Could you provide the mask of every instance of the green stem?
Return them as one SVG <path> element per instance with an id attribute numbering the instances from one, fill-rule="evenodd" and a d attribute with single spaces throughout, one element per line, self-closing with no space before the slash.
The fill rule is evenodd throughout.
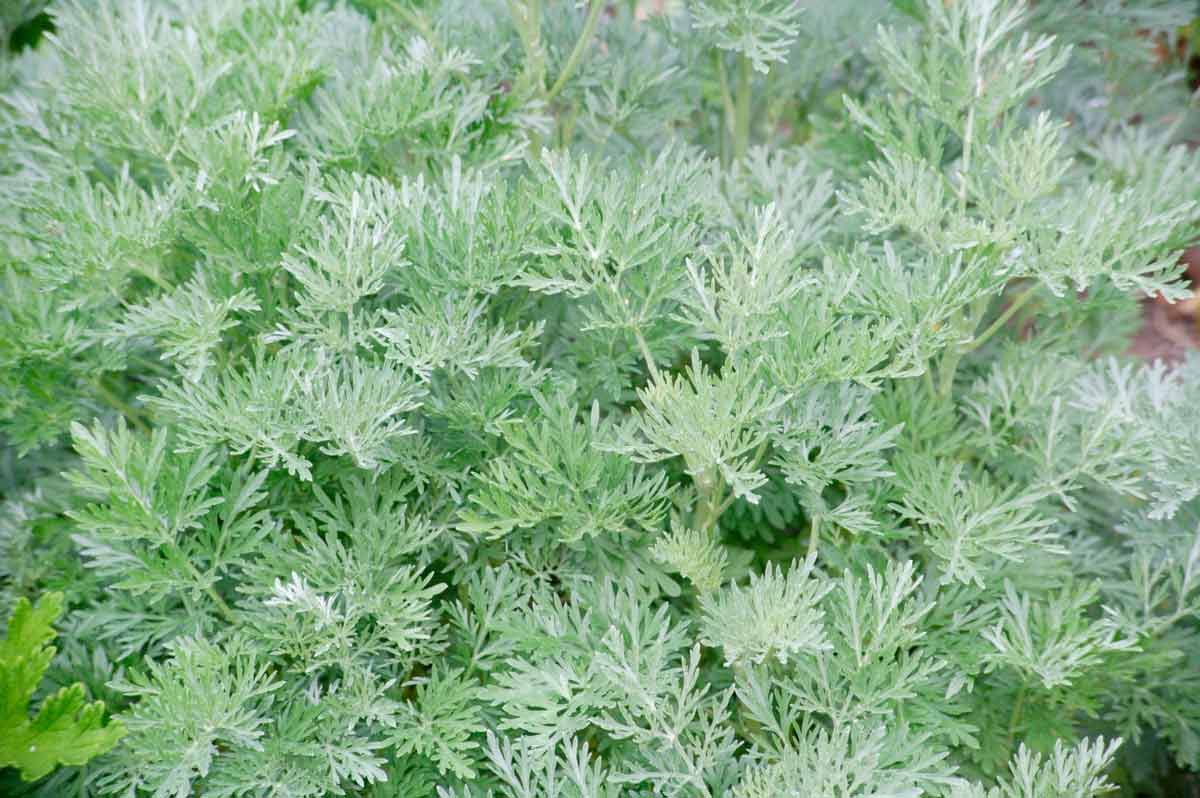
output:
<path id="1" fill-rule="evenodd" d="M 962 163 L 960 168 L 958 194 L 961 207 L 965 208 L 966 204 L 967 176 L 971 168 L 972 146 L 976 112 L 974 103 L 969 110 L 964 136 Z"/>
<path id="2" fill-rule="evenodd" d="M 565 86 L 567 81 L 578 65 L 598 25 L 600 14 L 605 4 L 603 0 L 591 0 L 584 27 L 567 61 L 555 82 L 551 87 L 545 98 L 547 102 L 553 100 Z"/>
<path id="3" fill-rule="evenodd" d="M 734 161 L 739 161 L 744 158 L 748 150 L 750 133 L 752 64 L 744 54 L 739 56 L 739 74 L 736 100 L 733 157 Z"/>
<path id="4" fill-rule="evenodd" d="M 139 263 L 134 265 L 134 271 L 152 282 L 156 287 L 165 292 L 169 292 L 173 290 L 174 286 L 165 280 L 159 272 L 157 267 L 152 268 L 144 264 Z"/>
<path id="5" fill-rule="evenodd" d="M 90 381 L 93 388 L 105 402 L 122 413 L 130 424 L 143 433 L 147 431 L 143 413 L 119 397 L 104 385 L 99 378 L 95 378 Z"/>
<path id="6" fill-rule="evenodd" d="M 996 320 L 982 333 L 971 342 L 966 351 L 971 351 L 979 347 L 998 331 L 1026 304 L 1034 297 L 1040 285 L 1035 282 L 1015 297 Z"/>
<path id="7" fill-rule="evenodd" d="M 230 607 L 216 591 L 212 585 L 206 585 L 203 589 L 206 594 L 210 597 L 215 604 L 219 612 L 226 621 L 232 624 L 237 623 L 237 618 Z M 194 565 L 185 559 L 184 561 L 191 575 L 195 578 L 198 583 L 205 581 L 203 576 Z"/>
<path id="8" fill-rule="evenodd" d="M 939 397 L 948 398 L 952 390 L 957 368 L 964 355 L 973 350 L 974 332 L 984 316 L 990 304 L 990 300 L 986 297 L 980 297 L 971 303 L 968 314 L 963 318 L 960 330 L 964 333 L 972 333 L 972 340 L 964 344 L 957 344 L 953 346 L 946 352 L 940 365 Z"/>
<path id="9" fill-rule="evenodd" d="M 751 462 L 751 468 L 756 469 L 758 468 L 766 454 L 769 444 L 769 439 L 764 438 L 757 447 Z"/>
<path id="10" fill-rule="evenodd" d="M 398 0 L 391 0 L 391 8 L 401 19 L 412 27 L 432 46 L 436 49 L 441 49 L 438 42 L 434 31 L 423 13 L 415 11 L 402 5 Z"/>
<path id="11" fill-rule="evenodd" d="M 652 379 L 656 383 L 661 382 L 661 376 L 656 364 L 653 356 L 639 327 L 633 327 L 633 331 L 638 345 Z"/>
<path id="12" fill-rule="evenodd" d="M 541 13 L 541 0 L 529 0 L 523 3 L 518 0 L 509 0 L 508 5 L 510 13 L 518 30 L 525 56 L 524 76 L 530 87 L 539 95 L 544 94 L 544 55 L 542 48 L 540 35 Z"/>
<path id="13" fill-rule="evenodd" d="M 811 527 L 807 553 L 809 559 L 813 558 L 817 554 L 820 535 L 820 515 L 814 515 L 811 520 Z"/>
<path id="14" fill-rule="evenodd" d="M 1023 683 L 1020 688 L 1010 716 L 1010 720 L 1008 728 L 1007 747 L 1011 750 L 1016 735 L 1016 731 L 1020 720 L 1027 693 L 1026 685 Z"/>
<path id="15" fill-rule="evenodd" d="M 946 352 L 939 366 L 939 382 L 938 395 L 942 398 L 948 398 L 951 394 L 958 365 L 962 358 L 964 353 L 962 349 L 956 346 Z"/>
<path id="16" fill-rule="evenodd" d="M 721 140 L 727 144 L 721 148 L 727 160 L 729 155 L 728 142 L 733 135 L 736 125 L 736 112 L 727 74 L 725 67 L 723 53 L 719 50 L 714 50 L 714 58 L 718 79 L 722 103 L 724 110 L 724 134 Z"/>
<path id="17" fill-rule="evenodd" d="M 693 526 L 697 531 L 709 532 L 719 519 L 727 504 L 723 499 L 725 495 L 725 484 L 723 478 L 717 476 L 714 481 L 703 490 L 697 506 L 697 514 L 693 520 Z"/>
<path id="18" fill-rule="evenodd" d="M 944 398 L 948 397 L 952 390 L 957 367 L 964 356 L 978 348 L 1004 327 L 1007 322 L 1036 295 L 1039 286 L 1036 282 L 1017 295 L 987 329 L 972 338 L 970 342 L 950 349 L 944 356 L 939 368 L 940 377 L 938 395 Z M 986 304 L 979 302 L 971 314 L 971 318 L 968 323 L 970 329 L 974 328 L 978 323 Z"/>
<path id="19" fill-rule="evenodd" d="M 579 114 L 578 108 L 572 108 L 568 113 L 565 120 L 560 128 L 560 137 L 559 146 L 565 149 L 569 144 L 572 138 Z"/>
<path id="20" fill-rule="evenodd" d="M 619 124 L 612 126 L 611 130 L 624 139 L 637 154 L 640 157 L 644 157 L 647 152 L 645 144 L 634 137 L 625 124 Z"/>
<path id="21" fill-rule="evenodd" d="M 764 439 L 757 448 L 749 468 L 756 469 L 761 463 L 765 455 L 769 445 L 769 441 Z M 736 501 L 737 497 L 735 493 L 730 493 L 720 504 L 717 508 L 716 515 L 717 519 Z"/>
<path id="22" fill-rule="evenodd" d="M 943 579 L 943 575 L 936 556 L 926 549 L 924 556 L 925 571 L 922 582 L 922 592 L 927 601 L 933 601 L 940 589 Z"/>

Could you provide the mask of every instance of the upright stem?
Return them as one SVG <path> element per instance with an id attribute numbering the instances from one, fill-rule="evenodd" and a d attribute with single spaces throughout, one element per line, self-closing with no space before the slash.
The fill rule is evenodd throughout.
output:
<path id="1" fill-rule="evenodd" d="M 126 402 L 105 386 L 99 377 L 91 379 L 91 385 L 103 400 L 123 414 L 128 422 L 134 427 L 143 433 L 148 430 L 148 426 L 145 422 L 143 413 L 139 410 Z"/>
<path id="2" fill-rule="evenodd" d="M 820 515 L 813 515 L 811 522 L 810 536 L 808 546 L 807 554 L 810 559 L 817 553 L 820 535 Z"/>
<path id="3" fill-rule="evenodd" d="M 636 325 L 633 329 L 636 340 L 649 372 L 651 377 L 654 382 L 660 382 L 661 377 L 654 358 L 640 329 Z"/>
<path id="4" fill-rule="evenodd" d="M 938 395 L 944 398 L 950 396 L 957 368 L 963 357 L 978 348 L 995 334 L 1023 307 L 1031 300 L 1040 286 L 1036 282 L 1020 293 L 1005 309 L 988 328 L 978 335 L 973 335 L 969 342 L 953 347 L 945 353 L 938 372 L 940 377 Z M 988 302 L 984 299 L 975 304 L 972 309 L 967 329 L 974 330 L 985 313 Z"/>
<path id="5" fill-rule="evenodd" d="M 938 395 L 943 398 L 948 398 L 952 391 L 958 365 L 963 356 L 963 350 L 956 345 L 946 352 L 939 366 L 939 382 Z"/>
<path id="6" fill-rule="evenodd" d="M 165 292 L 173 290 L 174 286 L 162 277 L 157 267 L 152 268 L 143 264 L 134 264 L 134 268 L 137 273 L 151 281 L 157 287 Z"/>
<path id="7" fill-rule="evenodd" d="M 390 5 L 393 11 L 408 24 L 417 30 L 420 35 L 432 46 L 440 49 L 434 30 L 422 13 L 409 8 L 403 5 L 397 0 L 391 0 Z"/>
<path id="8" fill-rule="evenodd" d="M 1022 307 L 1030 301 L 1036 293 L 1039 286 L 1036 282 L 1019 294 L 984 332 L 974 338 L 969 347 L 968 351 L 976 349 L 1002 328 Z"/>
<path id="9" fill-rule="evenodd" d="M 578 108 L 572 108 L 567 114 L 564 122 L 560 127 L 559 145 L 565 149 L 572 139 L 579 114 Z"/>
<path id="10" fill-rule="evenodd" d="M 213 600 L 219 612 L 226 621 L 232 624 L 236 622 L 237 618 L 230 607 L 211 585 L 206 585 L 203 589 L 206 594 Z M 198 583 L 204 581 L 204 577 L 192 563 L 185 560 L 187 569 L 193 577 Z"/>
<path id="11" fill-rule="evenodd" d="M 534 84 L 539 91 L 544 91 L 545 71 L 545 55 L 542 45 L 540 33 L 541 26 L 542 0 L 529 0 L 529 6 L 530 10 L 527 22 L 533 68 Z"/>
<path id="12" fill-rule="evenodd" d="M 1022 683 L 1012 710 L 1009 723 L 1007 741 L 1008 748 L 1011 748 L 1015 739 L 1016 732 L 1021 716 L 1026 697 L 1027 691 L 1026 685 Z"/>
<path id="13" fill-rule="evenodd" d="M 752 65 L 749 59 L 742 53 L 738 58 L 739 71 L 737 93 L 736 98 L 733 158 L 736 162 L 745 157 L 748 150 L 750 135 L 751 90 Z"/>
<path id="14" fill-rule="evenodd" d="M 541 0 L 509 0 L 508 4 L 510 13 L 518 30 L 525 55 L 525 77 L 533 91 L 539 95 L 544 95 L 544 57 L 540 37 L 541 9 Z"/>
<path id="15" fill-rule="evenodd" d="M 936 556 L 926 550 L 924 558 L 925 570 L 922 582 L 922 592 L 926 600 L 931 601 L 935 598 L 940 589 L 943 579 L 943 575 Z"/>
<path id="16" fill-rule="evenodd" d="M 524 53 L 524 68 L 521 78 L 525 89 L 537 97 L 545 97 L 545 54 L 542 46 L 540 33 L 541 21 L 541 0 L 508 0 L 509 11 L 518 30 Z M 536 160 L 543 146 L 541 133 L 532 129 L 529 133 L 529 143 L 531 156 Z"/>
<path id="17" fill-rule="evenodd" d="M 967 176 L 970 170 L 976 111 L 973 103 L 968 114 L 964 137 L 962 162 L 960 170 L 958 191 L 960 206 L 965 208 L 966 202 Z"/>
<path id="18" fill-rule="evenodd" d="M 724 113 L 724 129 L 720 139 L 722 144 L 721 150 L 722 160 L 727 166 L 731 156 L 730 143 L 732 139 L 736 125 L 736 112 L 727 74 L 723 52 L 715 48 L 713 54 Z"/>
<path id="19" fill-rule="evenodd" d="M 604 0 L 591 0 L 584 28 L 558 77 L 546 95 L 546 100 L 550 101 L 562 90 L 572 73 L 577 67 L 597 27 L 601 11 L 605 5 Z"/>
<path id="20" fill-rule="evenodd" d="M 757 448 L 751 462 L 750 468 L 755 469 L 761 464 L 769 445 L 769 439 L 764 439 Z M 716 513 L 718 519 L 733 503 L 737 498 L 736 494 L 730 493 L 724 499 L 718 507 Z"/>
<path id="21" fill-rule="evenodd" d="M 726 505 L 722 502 L 725 487 L 722 479 L 718 477 L 716 481 L 706 490 L 700 499 L 699 510 L 695 525 L 697 531 L 709 532 L 712 526 L 716 523 L 723 511 L 722 508 Z"/>

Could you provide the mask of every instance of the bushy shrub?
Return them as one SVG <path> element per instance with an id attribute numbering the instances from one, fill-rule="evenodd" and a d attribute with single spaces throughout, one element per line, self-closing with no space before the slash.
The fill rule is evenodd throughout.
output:
<path id="1" fill-rule="evenodd" d="M 1170 777 L 1200 764 L 1200 358 L 1170 368 L 1123 359 L 1145 294 L 1184 298 L 1177 253 L 1198 238 L 1200 161 L 1189 148 L 1188 88 L 1169 56 L 1191 1 L 853 0 L 429 0 L 66 0 L 50 3 L 46 34 L 0 67 L 0 610 L 28 619 L 31 599 L 53 590 L 66 598 L 57 657 L 44 646 L 10 723 L 29 725 L 32 694 L 74 685 L 62 727 L 95 733 L 95 743 L 3 780 L 0 791 L 41 795 L 517 798 L 915 796 L 1055 798 L 1170 789 Z M 43 646 L 61 599 L 52 595 L 38 637 Z"/>

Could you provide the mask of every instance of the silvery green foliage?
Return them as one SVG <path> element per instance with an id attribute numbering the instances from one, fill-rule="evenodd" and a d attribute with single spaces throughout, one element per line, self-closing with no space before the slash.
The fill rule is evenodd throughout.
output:
<path id="1" fill-rule="evenodd" d="M 61 0 L 46 40 L 0 64 L 0 610 L 45 591 L 63 592 L 69 607 L 48 682 L 85 685 L 129 732 L 111 752 L 28 785 L 0 773 L 4 795 L 572 798 L 844 796 L 1086 798 L 1119 786 L 1132 795 L 1200 762 L 1200 361 L 1137 365 L 1124 356 L 1143 294 L 1185 298 L 1176 258 L 1200 233 L 1200 157 L 1179 142 L 1190 126 L 1183 81 L 1151 51 L 1186 21 L 1183 2 L 707 0 L 433 0 Z"/>
<path id="2" fill-rule="evenodd" d="M 712 40 L 713 44 L 720 49 L 735 52 L 748 59 L 757 71 L 767 73 L 770 63 L 785 61 L 787 51 L 800 34 L 802 7 L 787 0 L 696 0 L 689 8 L 694 28 Z"/>
<path id="3" fill-rule="evenodd" d="M 818 656 L 832 648 L 824 638 L 823 618 L 818 608 L 819 601 L 833 586 L 813 575 L 813 563 L 810 559 L 801 564 L 795 562 L 786 574 L 769 566 L 760 579 L 752 576 L 745 590 L 733 585 L 713 595 L 703 597 L 700 603 L 704 617 L 701 628 L 704 644 L 723 650 L 726 664 L 762 663 L 769 658 L 784 663 L 801 654 Z"/>

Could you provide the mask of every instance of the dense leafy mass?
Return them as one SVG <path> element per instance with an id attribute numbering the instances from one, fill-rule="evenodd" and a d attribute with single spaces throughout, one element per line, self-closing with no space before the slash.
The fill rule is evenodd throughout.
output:
<path id="1" fill-rule="evenodd" d="M 38 671 L 4 715 L 2 752 L 31 705 L 70 701 L 60 729 L 90 741 L 0 776 L 9 795 L 537 798 L 857 796 L 1047 798 L 1170 789 L 1170 776 L 1200 764 L 1200 363 L 1138 365 L 1123 359 L 1145 293 L 1182 298 L 1176 256 L 1199 235 L 1200 158 L 1180 142 L 1191 134 L 1188 90 L 1170 55 L 1191 0 L 806 0 L 430 0 L 64 0 L 48 4 L 49 31 L 0 66 L 0 609 L 33 623 Z M 60 600 L 55 591 L 66 601 L 58 654 L 45 646 Z M 7 31 L 45 3 L 5 5 Z"/>

